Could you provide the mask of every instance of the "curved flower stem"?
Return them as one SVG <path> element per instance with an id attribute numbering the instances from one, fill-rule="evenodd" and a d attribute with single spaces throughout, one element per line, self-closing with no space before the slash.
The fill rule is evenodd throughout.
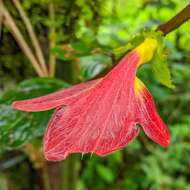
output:
<path id="1" fill-rule="evenodd" d="M 172 18 L 170 20 L 165 23 L 160 25 L 159 27 L 158 25 L 157 31 L 161 31 L 162 32 L 164 36 L 176 29 L 180 27 L 183 24 L 190 19 L 190 2 L 185 8 Z"/>

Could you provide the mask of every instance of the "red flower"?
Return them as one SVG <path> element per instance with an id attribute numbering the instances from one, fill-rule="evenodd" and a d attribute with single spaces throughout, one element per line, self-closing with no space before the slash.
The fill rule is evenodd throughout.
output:
<path id="1" fill-rule="evenodd" d="M 147 39 L 142 44 L 123 58 L 117 66 L 104 77 L 100 79 L 80 84 L 49 95 L 29 100 L 14 102 L 13 107 L 20 110 L 34 112 L 47 110 L 57 108 L 50 121 L 44 137 L 44 146 L 43 148 L 46 159 L 55 161 L 65 159 L 70 153 L 95 153 L 99 155 L 105 155 L 124 147 L 136 137 L 139 133 L 140 129 L 137 124 L 141 125 L 147 136 L 154 141 L 164 147 L 169 145 L 169 132 L 166 126 L 156 111 L 154 102 L 150 93 L 142 82 L 136 76 L 136 72 L 139 65 L 150 60 L 157 46 L 156 40 L 152 39 Z"/>

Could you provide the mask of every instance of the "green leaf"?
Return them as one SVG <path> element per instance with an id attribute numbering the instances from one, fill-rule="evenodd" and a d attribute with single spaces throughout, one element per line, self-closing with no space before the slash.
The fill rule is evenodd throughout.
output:
<path id="1" fill-rule="evenodd" d="M 47 125 L 48 121 L 50 118 L 52 111 L 36 113 L 29 113 L 13 110 L 10 106 L 4 105 L 0 105 L 0 153 L 1 153 L 6 150 L 16 149 L 25 144 L 31 140 L 37 137 L 40 137 L 44 132 L 44 130 Z"/>
<path id="2" fill-rule="evenodd" d="M 108 183 L 112 183 L 114 179 L 115 178 L 114 173 L 111 169 L 102 165 L 98 165 L 97 168 L 97 172 L 102 179 L 106 182 Z"/>
<path id="3" fill-rule="evenodd" d="M 66 51 L 62 48 L 57 46 L 51 49 L 51 53 L 55 55 L 58 59 L 65 61 L 69 59 L 65 57 Z"/>
<path id="4" fill-rule="evenodd" d="M 69 86 L 69 84 L 63 81 L 57 79 L 47 78 L 34 78 L 32 79 L 26 80 L 22 82 L 16 87 L 15 88 L 8 91 L 7 91 L 0 96 L 0 103 L 3 104 L 10 104 L 15 100 L 21 100 L 35 97 L 47 94 L 55 91 L 61 88 L 64 88 Z"/>
<path id="5" fill-rule="evenodd" d="M 163 36 L 161 32 L 157 31 L 156 31 L 153 29 L 145 28 L 145 29 L 128 39 L 128 43 L 124 44 L 124 45 L 113 50 L 114 56 L 115 54 L 116 59 L 119 59 L 130 51 L 137 47 L 140 44 L 148 37 L 148 38 L 152 38 L 156 39 L 161 45 L 163 42 Z"/>
<path id="6" fill-rule="evenodd" d="M 52 113 L 52 111 L 41 112 L 35 113 L 28 113 L 12 109 L 10 105 L 6 105 L 11 103 L 15 100 L 21 100 L 35 97 L 47 94 L 55 91 L 61 88 L 68 87 L 69 85 L 61 80 L 48 78 L 36 78 L 21 82 L 16 88 L 6 92 L 0 97 L 0 103 L 1 101 L 0 110 L 0 153 L 6 150 L 16 149 L 34 139 L 42 136 Z"/>
<path id="7" fill-rule="evenodd" d="M 111 58 L 105 55 L 101 54 L 94 54 L 96 55 L 84 56 L 80 58 L 81 74 L 82 78 L 84 78 L 86 80 L 92 79 L 93 78 L 99 74 L 105 69 L 110 66 L 111 66 Z"/>
<path id="8" fill-rule="evenodd" d="M 162 45 L 160 45 L 157 50 L 157 52 L 156 52 L 154 57 L 151 63 L 152 68 L 155 78 L 162 84 L 172 89 L 176 87 L 172 84 L 172 83 L 170 71 L 168 66 L 167 61 L 165 54 L 164 49 Z"/>
<path id="9" fill-rule="evenodd" d="M 81 41 L 82 42 L 78 42 L 72 43 L 70 44 L 73 49 L 79 54 L 84 54 L 82 55 L 86 54 L 90 54 L 91 49 L 92 50 L 89 46 L 90 45 L 88 45 Z"/>

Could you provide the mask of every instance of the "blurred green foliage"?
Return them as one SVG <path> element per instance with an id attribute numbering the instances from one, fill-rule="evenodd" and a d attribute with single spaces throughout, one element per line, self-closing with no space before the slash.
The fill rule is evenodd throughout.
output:
<path id="1" fill-rule="evenodd" d="M 41 78 L 32 78 L 34 79 L 26 80 L 21 83 L 15 88 L 4 93 L 0 99 L 1 104 L 0 109 L 0 132 L 1 136 L 0 147 L 0 151 L 15 149 L 26 144 L 29 140 L 34 139 L 43 135 L 44 129 L 48 122 L 53 111 L 37 113 L 25 113 L 18 111 L 12 109 L 10 105 L 14 100 L 21 100 L 47 94 L 48 93 L 53 92 L 61 88 L 68 87 L 69 85 L 62 81 L 57 79 Z"/>
<path id="2" fill-rule="evenodd" d="M 48 39 L 50 38 L 48 28 L 53 25 L 56 29 L 56 35 L 51 37 L 56 40 L 56 47 L 51 50 L 51 53 L 57 57 L 57 70 L 56 79 L 42 78 L 37 78 L 27 60 L 6 28 L 1 31 L 0 52 L 0 104 L 0 151 L 2 159 L 0 159 L 0 171 L 3 164 L 1 160 L 14 150 L 18 151 L 22 150 L 23 146 L 29 143 L 33 143 L 41 138 L 50 116 L 52 112 L 32 113 L 25 113 L 17 111 L 11 109 L 10 104 L 13 100 L 30 98 L 49 93 L 68 86 L 68 83 L 72 84 L 94 78 L 100 75 L 111 68 L 112 64 L 110 53 L 114 49 L 124 45 L 137 33 L 145 27 L 155 28 L 159 24 L 167 20 L 180 10 L 187 4 L 188 0 L 167 0 L 163 1 L 155 0 L 107 0 L 103 1 L 97 0 L 92 1 L 78 0 L 55 0 L 56 18 L 54 22 L 50 21 L 48 14 L 48 8 L 49 0 L 28 0 L 23 2 L 23 6 L 27 12 L 36 31 L 44 52 L 47 54 L 47 49 Z M 77 180 L 77 190 L 104 190 L 109 188 L 111 190 L 122 190 L 126 189 L 133 190 L 190 190 L 190 115 L 190 53 L 190 24 L 186 23 L 176 31 L 168 35 L 165 39 L 165 43 L 168 49 L 167 60 L 176 89 L 171 90 L 161 85 L 154 77 L 150 65 L 144 65 L 138 72 L 139 76 L 149 88 L 155 98 L 159 113 L 170 128 L 172 138 L 170 147 L 166 149 L 161 148 L 150 141 L 143 134 L 131 144 L 123 150 L 117 152 L 109 156 L 100 158 L 95 155 L 84 155 L 80 162 L 80 174 Z M 0 190 L 7 190 L 7 180 L 3 172 L 11 172 L 14 177 L 15 168 L 19 168 L 18 173 L 22 178 L 27 179 L 29 174 L 23 175 L 27 171 L 26 163 L 23 161 L 7 168 L 0 174 Z M 11 1 L 6 1 L 7 6 L 16 19 L 17 23 L 27 38 L 27 34 L 17 13 L 12 5 Z M 11 180 L 18 186 L 13 190 L 29 190 L 32 186 L 21 183 L 8 175 Z"/>

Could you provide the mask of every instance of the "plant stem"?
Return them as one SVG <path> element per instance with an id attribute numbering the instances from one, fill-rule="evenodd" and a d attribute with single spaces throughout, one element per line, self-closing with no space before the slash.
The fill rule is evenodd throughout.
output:
<path id="1" fill-rule="evenodd" d="M 49 5 L 49 16 L 52 24 L 49 29 L 50 33 L 49 31 L 49 75 L 52 77 L 54 77 L 56 68 L 56 59 L 55 54 L 54 56 L 51 52 L 51 49 L 55 47 L 55 28 L 54 24 L 55 20 L 55 9 L 53 0 L 50 0 Z"/>
<path id="2" fill-rule="evenodd" d="M 158 26 L 157 31 L 161 31 L 164 35 L 166 35 L 174 30 L 178 28 L 183 24 L 190 19 L 190 2 L 185 8 L 172 18 L 167 22 Z"/>
<path id="3" fill-rule="evenodd" d="M 45 76 L 44 72 L 42 71 L 40 66 L 39 66 L 38 62 L 32 52 L 32 51 L 26 42 L 17 26 L 16 25 L 13 19 L 6 8 L 3 4 L 3 2 L 2 2 L 0 7 L 0 11 L 3 15 L 4 19 L 3 20 L 6 27 L 9 28 L 12 34 L 22 50 L 30 61 L 31 63 L 38 75 L 42 77 Z"/>
<path id="4" fill-rule="evenodd" d="M 42 50 L 40 46 L 39 42 L 33 28 L 29 18 L 28 17 L 21 4 L 19 0 L 13 0 L 13 2 L 19 13 L 23 22 L 25 25 L 29 35 L 31 39 L 31 41 L 33 45 L 35 50 L 36 56 L 38 59 L 38 61 L 42 68 L 44 73 L 47 75 L 48 75 L 48 73 L 47 68 L 45 63 L 45 59 L 43 55 Z"/>
<path id="5" fill-rule="evenodd" d="M 3 22 L 3 15 L 1 11 L 0 14 L 0 37 L 1 39 L 1 34 Z M 2 4 L 2 0 L 0 0 L 0 8 Z"/>
<path id="6" fill-rule="evenodd" d="M 60 190 L 75 190 L 77 185 L 77 183 L 79 172 L 80 167 L 79 156 L 77 155 L 73 155 L 68 158 L 68 159 L 61 163 L 60 163 L 62 175 L 61 186 Z"/>

